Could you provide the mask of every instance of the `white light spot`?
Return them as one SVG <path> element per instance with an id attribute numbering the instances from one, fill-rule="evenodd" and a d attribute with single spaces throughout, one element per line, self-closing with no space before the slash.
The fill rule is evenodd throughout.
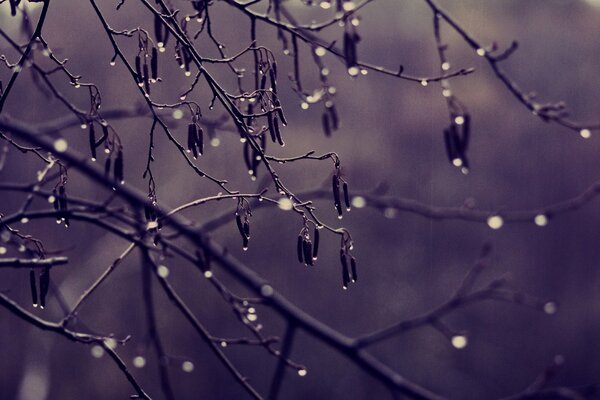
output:
<path id="1" fill-rule="evenodd" d="M 462 116 L 457 116 L 456 118 L 455 116 L 454 122 L 458 125 L 463 125 L 465 122 L 465 118 Z"/>
<path id="2" fill-rule="evenodd" d="M 492 215 L 494 216 L 490 216 L 487 220 L 487 223 L 490 228 L 495 230 L 499 229 L 503 226 L 504 222 L 502 217 L 498 215 Z"/>
<path id="3" fill-rule="evenodd" d="M 155 229 L 158 228 L 158 222 L 156 221 L 149 221 L 147 225 L 147 230 Z"/>
<path id="4" fill-rule="evenodd" d="M 194 369 L 194 364 L 190 361 L 186 361 L 182 363 L 182 369 L 184 372 L 191 373 Z"/>
<path id="5" fill-rule="evenodd" d="M 298 375 L 302 377 L 306 376 L 307 374 L 307 370 L 305 369 L 299 369 L 298 371 Z"/>
<path id="6" fill-rule="evenodd" d="M 220 344 L 221 347 L 226 348 L 228 345 L 226 341 L 221 341 Z"/>
<path id="7" fill-rule="evenodd" d="M 389 219 L 392 219 L 396 217 L 398 213 L 398 212 L 395 208 L 389 207 L 384 210 L 384 216 Z"/>
<path id="8" fill-rule="evenodd" d="M 348 69 L 348 74 L 353 77 L 356 76 L 360 73 L 360 69 L 358 67 L 354 66 L 353 66 L 349 68 Z"/>
<path id="9" fill-rule="evenodd" d="M 356 17 L 353 17 L 351 20 L 351 24 L 356 27 L 357 25 L 358 27 L 360 23 L 360 19 Z"/>
<path id="10" fill-rule="evenodd" d="M 318 46 L 315 50 L 315 54 L 320 57 L 325 56 L 326 54 L 326 49 L 324 47 Z"/>
<path id="11" fill-rule="evenodd" d="M 480 48 L 476 50 L 476 53 L 477 55 L 482 57 L 486 55 L 486 50 L 482 48 Z"/>
<path id="12" fill-rule="evenodd" d="M 249 314 L 247 315 L 246 316 L 246 317 L 248 320 L 253 322 L 257 320 L 257 318 L 258 318 L 256 314 Z"/>
<path id="13" fill-rule="evenodd" d="M 63 153 L 67 150 L 68 146 L 68 144 L 66 140 L 62 138 L 60 138 L 56 140 L 55 139 L 54 146 L 55 151 L 60 152 L 58 153 Z"/>
<path id="14" fill-rule="evenodd" d="M 544 312 L 549 315 L 552 315 L 556 313 L 558 308 L 556 303 L 551 301 L 544 304 L 543 309 Z"/>
<path id="15" fill-rule="evenodd" d="M 212 138 L 210 142 L 211 146 L 213 147 L 217 147 L 219 146 L 221 142 L 219 138 Z"/>
<path id="16" fill-rule="evenodd" d="M 356 208 L 364 208 L 366 205 L 366 201 L 364 197 L 360 196 L 356 196 L 352 198 L 351 205 Z"/>
<path id="17" fill-rule="evenodd" d="M 177 120 L 182 119 L 184 114 L 182 110 L 178 109 L 175 109 L 172 114 L 172 117 Z"/>
<path id="18" fill-rule="evenodd" d="M 456 158 L 452 160 L 452 164 L 456 167 L 460 167 L 464 164 L 463 163 L 462 159 L 458 158 Z"/>
<path id="19" fill-rule="evenodd" d="M 137 368 L 143 368 L 146 364 L 146 360 L 144 357 L 140 356 L 136 356 L 133 360 L 133 365 Z"/>
<path id="20" fill-rule="evenodd" d="M 421 80 L 420 82 L 422 86 L 426 87 L 428 85 L 428 81 L 424 79 L 425 80 Z"/>
<path id="21" fill-rule="evenodd" d="M 29 222 L 29 218 L 25 217 L 24 217 L 20 220 L 21 224 L 27 224 Z"/>
<path id="22" fill-rule="evenodd" d="M 466 347 L 468 343 L 467 338 L 466 336 L 462 335 L 456 335 L 451 338 L 451 342 L 453 347 L 457 349 L 462 349 Z"/>
<path id="23" fill-rule="evenodd" d="M 116 349 L 117 345 L 117 341 L 115 339 L 111 338 L 108 338 L 104 340 L 104 344 L 110 349 L 112 350 Z"/>
<path id="24" fill-rule="evenodd" d="M 7 248 L 2 246 L 0 246 L 0 255 L 3 255 L 7 253 Z"/>
<path id="25" fill-rule="evenodd" d="M 591 131 L 588 129 L 583 129 L 579 131 L 581 138 L 587 139 L 591 137 Z"/>
<path id="26" fill-rule="evenodd" d="M 263 285 L 261 288 L 261 295 L 265 297 L 268 297 L 272 296 L 274 292 L 273 288 L 269 285 Z"/>
<path id="27" fill-rule="evenodd" d="M 320 4 L 319 4 L 322 9 L 330 9 L 331 7 L 331 2 L 327 1 L 321 1 Z"/>
<path id="28" fill-rule="evenodd" d="M 539 214 L 535 216 L 534 221 L 536 225 L 542 227 L 547 225 L 548 223 L 548 219 L 546 215 L 542 214 Z"/>
<path id="29" fill-rule="evenodd" d="M 452 93 L 450 89 L 443 89 L 442 92 L 442 96 L 448 98 L 446 97 L 451 97 L 452 95 Z"/>
<path id="30" fill-rule="evenodd" d="M 91 355 L 95 358 L 101 358 L 104 354 L 104 350 L 101 346 L 97 345 L 94 345 L 91 349 Z"/>
<path id="31" fill-rule="evenodd" d="M 278 207 L 282 210 L 287 211 L 292 210 L 293 206 L 293 201 L 288 198 L 281 198 L 278 202 Z"/>
<path id="32" fill-rule="evenodd" d="M 346 1 L 343 3 L 343 7 L 344 11 L 350 11 L 354 10 L 356 6 L 355 5 L 352 1 Z"/>
<path id="33" fill-rule="evenodd" d="M 160 265 L 157 270 L 158 275 L 162 278 L 167 278 L 169 275 L 169 271 L 168 267 L 164 266 L 165 265 Z"/>
<path id="34" fill-rule="evenodd" d="M 448 62 L 444 62 L 443 64 L 442 62 L 441 69 L 444 71 L 448 71 L 450 68 L 450 64 Z"/>

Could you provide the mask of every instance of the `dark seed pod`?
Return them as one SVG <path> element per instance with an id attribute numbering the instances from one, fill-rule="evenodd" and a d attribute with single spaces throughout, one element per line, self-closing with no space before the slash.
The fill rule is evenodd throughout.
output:
<path id="1" fill-rule="evenodd" d="M 304 259 L 306 264 L 312 266 L 314 265 L 314 261 L 312 255 L 313 255 L 313 251 L 312 242 L 308 239 L 304 238 L 303 243 L 303 253 Z"/>
<path id="2" fill-rule="evenodd" d="M 331 137 L 331 132 L 332 134 L 331 127 L 329 116 L 327 112 L 324 112 L 322 116 L 322 125 L 324 133 L 326 137 Z"/>
<path id="3" fill-rule="evenodd" d="M 470 137 L 470 115 L 467 114 L 463 116 L 464 120 L 464 122 L 462 126 L 462 132 L 461 147 L 463 154 L 467 151 L 469 143 Z"/>
<path id="4" fill-rule="evenodd" d="M 105 177 L 108 177 L 110 175 L 111 163 L 111 158 L 109 157 L 107 157 L 105 163 Z"/>
<path id="5" fill-rule="evenodd" d="M 64 185 L 60 185 L 62 186 L 59 186 L 58 197 L 58 205 L 61 219 L 64 220 L 65 226 L 67 227 L 69 226 L 68 207 L 68 202 L 66 192 Z"/>
<path id="6" fill-rule="evenodd" d="M 282 138 L 281 131 L 280 133 L 279 121 L 277 116 L 276 114 L 273 118 L 273 124 L 275 131 L 275 135 L 278 142 L 280 146 L 284 146 L 285 144 Z"/>
<path id="7" fill-rule="evenodd" d="M 92 160 L 96 160 L 97 159 L 96 148 L 96 143 L 95 130 L 94 123 L 90 121 L 89 128 L 89 143 L 91 154 Z"/>
<path id="8" fill-rule="evenodd" d="M 243 230 L 245 235 L 249 240 L 250 236 L 250 225 L 248 221 L 246 219 L 243 224 Z"/>
<path id="9" fill-rule="evenodd" d="M 261 78 L 260 85 L 260 90 L 265 90 L 266 86 L 266 79 L 267 79 L 266 75 L 263 74 Z"/>
<path id="10" fill-rule="evenodd" d="M 298 261 L 303 264 L 304 262 L 303 247 L 303 243 L 304 239 L 303 235 L 299 235 L 297 241 L 297 251 Z"/>
<path id="11" fill-rule="evenodd" d="M 154 47 L 152 48 L 151 57 L 151 76 L 152 80 L 156 81 L 158 78 L 158 53 L 157 49 Z"/>
<path id="12" fill-rule="evenodd" d="M 356 259 L 352 256 L 350 260 L 351 268 L 351 278 L 352 282 L 357 282 L 358 278 L 357 273 Z"/>
<path id="13" fill-rule="evenodd" d="M 203 155 L 204 151 L 204 133 L 202 128 L 201 127 L 197 129 L 197 137 L 196 139 L 198 151 L 200 155 Z"/>
<path id="14" fill-rule="evenodd" d="M 455 138 L 450 128 L 448 128 L 444 130 L 444 136 L 447 155 L 450 162 L 451 163 L 453 163 L 453 161 L 457 156 L 457 152 Z"/>
<path id="15" fill-rule="evenodd" d="M 319 231 L 315 226 L 313 233 L 313 249 L 312 256 L 313 260 L 317 260 L 319 247 L 320 235 Z"/>
<path id="16" fill-rule="evenodd" d="M 288 123 L 280 103 L 278 99 L 276 97 L 275 99 L 274 106 L 275 104 L 277 114 L 279 117 L 283 126 L 287 126 Z"/>
<path id="17" fill-rule="evenodd" d="M 349 32 L 345 32 L 344 35 L 343 46 L 344 56 L 347 68 L 355 67 L 357 64 L 356 41 L 355 35 L 350 34 Z"/>
<path id="18" fill-rule="evenodd" d="M 332 187 L 333 191 L 334 205 L 340 217 L 342 214 L 342 210 L 340 196 L 339 178 L 337 174 L 334 174 L 332 180 Z"/>
<path id="19" fill-rule="evenodd" d="M 343 184 L 343 191 L 344 201 L 346 208 L 347 212 L 351 210 L 351 206 L 350 202 L 348 186 L 347 182 L 344 181 Z"/>
<path id="20" fill-rule="evenodd" d="M 135 59 L 136 77 L 138 84 L 143 82 L 143 77 L 141 63 L 141 58 L 138 54 Z"/>
<path id="21" fill-rule="evenodd" d="M 350 282 L 350 277 L 348 267 L 347 257 L 345 252 L 342 248 L 342 250 L 340 250 L 340 259 L 342 267 L 343 289 L 347 289 Z"/>
<path id="22" fill-rule="evenodd" d="M 32 269 L 31 268 L 29 277 L 30 279 L 30 286 L 32 298 L 32 303 L 34 307 L 38 307 L 38 295 L 37 291 L 36 278 L 34 269 Z"/>
<path id="23" fill-rule="evenodd" d="M 204 273 L 210 270 L 210 268 L 209 261 L 204 252 L 200 250 L 196 250 L 195 254 L 196 256 L 196 264 L 200 269 L 203 273 Z"/>
<path id="24" fill-rule="evenodd" d="M 243 150 L 244 160 L 248 171 L 251 171 L 251 175 L 255 175 L 253 167 L 253 160 L 251 159 L 253 152 L 250 145 L 248 141 L 247 140 L 244 144 L 244 152 Z"/>
<path id="25" fill-rule="evenodd" d="M 161 18 L 157 15 L 155 14 L 154 26 L 155 34 L 156 41 L 159 43 L 163 43 L 164 45 L 163 30 L 163 24 Z"/>
<path id="26" fill-rule="evenodd" d="M 120 183 L 124 183 L 124 167 L 123 154 L 122 150 L 118 149 L 114 164 L 114 178 L 115 184 Z"/>
<path id="27" fill-rule="evenodd" d="M 103 143 L 105 142 L 108 137 L 108 126 L 104 124 L 101 124 L 102 130 L 102 134 L 101 138 L 97 141 L 95 145 L 97 147 Z"/>
<path id="28" fill-rule="evenodd" d="M 277 65 L 276 61 L 273 61 L 271 64 L 270 72 L 271 70 L 274 77 L 275 80 L 277 77 Z"/>
<path id="29" fill-rule="evenodd" d="M 198 157 L 197 144 L 197 128 L 196 124 L 192 123 L 191 122 L 188 126 L 188 151 L 192 152 L 195 160 Z"/>
<path id="30" fill-rule="evenodd" d="M 272 91 L 276 96 L 277 94 L 277 86 L 276 75 L 272 67 L 271 69 L 270 67 L 269 72 L 270 80 Z"/>
<path id="31" fill-rule="evenodd" d="M 272 113 L 269 113 L 267 116 L 268 127 L 270 134 L 272 142 L 276 142 L 277 141 L 277 137 L 275 132 L 274 119 Z"/>
<path id="32" fill-rule="evenodd" d="M 144 63 L 143 66 L 143 78 L 144 88 L 147 94 L 150 94 L 150 90 L 149 79 L 150 79 L 148 71 L 148 67 L 147 63 Z"/>
<path id="33" fill-rule="evenodd" d="M 339 128 L 339 118 L 336 109 L 334 105 L 330 105 L 332 106 L 327 108 L 331 119 L 332 125 L 333 130 L 338 130 Z"/>
<path id="34" fill-rule="evenodd" d="M 45 308 L 46 302 L 46 297 L 49 289 L 50 275 L 50 269 L 48 268 L 44 268 L 44 269 L 40 275 L 40 281 L 39 286 L 40 290 L 39 295 L 40 293 L 40 306 L 42 309 Z"/>
<path id="35" fill-rule="evenodd" d="M 236 215 L 236 223 L 241 236 L 244 240 L 246 237 L 246 236 L 241 218 L 241 217 L 237 212 Z"/>

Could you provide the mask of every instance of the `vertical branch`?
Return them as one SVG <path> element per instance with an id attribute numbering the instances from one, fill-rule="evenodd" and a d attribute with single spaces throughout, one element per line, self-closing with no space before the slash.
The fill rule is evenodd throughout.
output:
<path id="1" fill-rule="evenodd" d="M 271 400 L 276 400 L 278 396 L 286 371 L 286 362 L 291 352 L 296 327 L 293 322 L 289 322 L 287 326 L 280 353 L 279 354 L 279 358 L 275 372 L 272 379 L 268 399 Z"/>

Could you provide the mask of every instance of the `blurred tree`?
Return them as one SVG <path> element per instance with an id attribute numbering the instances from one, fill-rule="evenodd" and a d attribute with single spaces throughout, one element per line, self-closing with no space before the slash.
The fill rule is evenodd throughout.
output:
<path id="1" fill-rule="evenodd" d="M 485 83 L 474 83 L 476 68 L 461 65 L 472 56 L 511 97 L 509 101 L 556 129 L 589 139 L 600 125 L 576 121 L 563 102 L 542 102 L 535 93 L 523 90 L 506 66 L 519 48 L 519 43 L 480 39 L 433 0 L 423 0 L 419 10 L 408 9 L 403 20 L 420 42 L 406 62 L 429 48 L 435 57 L 424 56 L 423 69 L 435 64 L 436 74 L 411 74 L 419 65 L 392 67 L 397 55 L 381 43 L 401 44 L 403 37 L 377 26 L 405 5 L 368 0 L 346 1 L 221 0 L 217 1 L 139 0 L 63 2 L 59 0 L 0 0 L 2 79 L 0 83 L 0 233 L 2 327 L 6 329 L 20 319 L 28 324 L 3 331 L 2 350 L 16 372 L 0 381 L 0 398 L 117 398 L 132 393 L 133 398 L 346 398 L 385 397 L 427 399 L 460 398 L 599 398 L 595 383 L 577 379 L 600 372 L 600 365 L 580 366 L 572 379 L 551 381 L 566 358 L 554 355 L 545 371 L 522 350 L 523 367 L 500 366 L 504 354 L 471 337 L 495 337 L 497 330 L 477 321 L 498 311 L 486 301 L 497 300 L 552 315 L 558 312 L 558 301 L 537 298 L 535 285 L 516 285 L 510 276 L 487 277 L 492 248 L 476 229 L 499 230 L 507 225 L 544 227 L 557 218 L 583 209 L 600 193 L 598 182 L 560 202 L 519 211 L 495 206 L 481 210 L 471 196 L 459 207 L 434 206 L 431 192 L 425 202 L 397 195 L 397 190 L 403 156 L 410 165 L 435 167 L 445 151 L 445 202 L 453 201 L 463 182 L 502 145 L 488 146 L 477 155 L 471 136 L 476 115 L 467 105 L 474 94 L 484 92 Z M 436 220 L 458 220 L 471 223 L 442 233 L 452 244 L 449 252 L 439 251 L 418 262 L 462 263 L 478 250 L 481 254 L 459 281 L 457 269 L 422 276 L 429 289 L 413 282 L 403 266 L 410 252 L 399 253 L 397 224 L 383 228 L 369 214 L 341 228 L 338 221 L 352 209 L 372 209 L 392 220 L 400 213 Z M 366 140 L 373 132 L 350 135 L 354 125 L 381 123 L 374 128 L 394 130 L 400 115 L 412 113 L 415 132 L 442 123 L 430 146 L 445 150 L 434 154 L 421 146 L 409 153 L 383 138 L 374 152 Z M 426 328 L 440 334 L 452 351 L 470 352 L 473 372 L 487 362 L 491 375 L 505 383 L 493 386 L 476 372 L 464 375 L 462 361 L 447 366 L 447 377 L 431 376 L 439 357 Z M 110 358 L 113 369 L 99 374 L 87 358 L 59 345 L 38 339 L 44 335 L 57 335 L 89 346 L 93 358 Z M 446 109 L 419 102 L 417 94 L 390 95 L 377 79 L 397 81 L 438 95 Z M 484 192 L 499 187 L 506 193 L 528 193 L 524 184 L 516 192 L 501 174 L 511 170 L 500 164 L 478 183 Z M 518 307 L 507 327 L 527 333 L 537 319 Z M 405 241 L 422 235 L 434 241 L 431 225 L 407 219 Z M 343 151 L 368 160 L 371 170 L 355 171 L 343 161 Z M 497 108 L 490 126 L 509 123 L 509 108 Z M 306 151 L 306 146 L 329 147 L 327 139 L 340 146 L 339 152 Z M 360 261 L 353 236 L 364 237 L 365 257 Z M 359 85 L 355 96 L 345 94 L 374 74 L 373 89 Z M 551 268 L 548 287 L 555 288 L 562 274 Z M 418 338 L 414 346 L 397 344 L 414 331 Z M 234 225 L 236 239 L 216 231 Z M 482 36 L 509 29 L 500 23 Z M 349 186 L 353 181 L 374 189 L 359 190 Z M 308 118 L 290 110 L 295 101 Z M 506 236 L 517 243 L 523 240 L 509 230 Z M 506 338 L 517 349 L 521 336 Z M 390 170 L 392 178 L 381 176 L 376 168 Z M 43 331 L 23 335 L 29 325 Z M 283 379 L 291 371 L 304 380 Z M 359 376 L 360 384 L 347 381 L 344 376 Z M 467 49 L 453 55 L 450 44 Z M 410 172 L 400 177 L 420 184 Z M 398 320 L 399 311 L 417 316 Z M 352 84 L 334 84 L 348 75 Z M 334 292 L 340 286 L 356 297 Z M 375 264 L 390 264 L 390 269 L 374 269 Z M 179 373 L 198 375 L 188 382 Z M 516 11 L 496 10 L 505 18 Z M 574 13 L 587 14 L 581 3 Z M 558 249 L 548 257 L 566 256 Z M 323 133 L 309 137 L 318 125 Z M 50 368 L 56 358 L 61 368 Z"/>

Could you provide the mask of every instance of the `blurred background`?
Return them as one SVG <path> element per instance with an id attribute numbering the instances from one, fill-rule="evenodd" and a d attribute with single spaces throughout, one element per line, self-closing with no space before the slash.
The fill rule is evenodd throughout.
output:
<path id="1" fill-rule="evenodd" d="M 360 207 L 338 220 L 330 198 L 315 199 L 320 217 L 330 225 L 346 227 L 353 235 L 361 280 L 343 291 L 339 263 L 339 237 L 323 232 L 318 267 L 308 269 L 296 261 L 295 244 L 302 223 L 298 215 L 269 206 L 253 210 L 250 249 L 244 253 L 234 219 L 235 201 L 221 202 L 185 211 L 185 216 L 201 224 L 222 213 L 231 212 L 231 221 L 210 234 L 307 313 L 349 336 L 357 336 L 421 314 L 449 299 L 488 241 L 494 248 L 481 282 L 509 273 L 515 288 L 542 299 L 555 299 L 560 306 L 556 316 L 502 302 L 479 303 L 451 314 L 444 322 L 469 338 L 465 349 L 455 349 L 443 335 L 427 326 L 373 346 L 372 352 L 407 378 L 451 399 L 493 399 L 522 391 L 559 353 L 567 360 L 552 384 L 572 386 L 598 382 L 600 374 L 600 274 L 600 217 L 597 200 L 579 210 L 553 218 L 545 228 L 532 223 L 508 223 L 496 231 L 484 223 L 453 220 L 433 221 L 411 213 Z M 579 195 L 600 177 L 599 138 L 582 139 L 577 133 L 539 120 L 512 97 L 486 64 L 446 24 L 441 24 L 452 68 L 476 68 L 475 74 L 450 80 L 454 92 L 472 113 L 471 172 L 465 176 L 447 162 L 442 135 L 449 118 L 439 84 L 422 85 L 374 73 L 351 78 L 343 64 L 329 55 L 322 58 L 329 70 L 342 127 L 327 139 L 321 130 L 321 104 L 303 110 L 285 77 L 292 72 L 292 58 L 284 56 L 275 29 L 258 24 L 258 42 L 276 53 L 280 78 L 280 97 L 290 125 L 284 128 L 285 148 L 269 147 L 275 155 L 290 156 L 309 151 L 338 153 L 352 193 L 387 184 L 388 194 L 435 206 L 460 206 L 467 201 L 484 210 L 535 210 Z M 496 42 L 503 48 L 518 39 L 521 48 L 502 65 L 524 91 L 536 90 L 541 102 L 565 100 L 575 120 L 600 121 L 600 1 L 562 0 L 438 1 L 442 6 L 482 43 Z M 0 308 L 0 399 L 118 399 L 134 393 L 108 356 L 95 357 L 89 347 L 31 326 Z M 57 291 L 70 305 L 127 246 L 128 242 L 79 221 L 67 229 L 50 219 L 13 226 L 42 239 L 48 250 L 64 250 L 70 264 L 53 269 L 53 286 L 47 310 L 32 309 L 26 271 L 1 270 L 0 290 L 42 318 L 57 321 L 64 315 L 56 300 Z M 114 51 L 88 1 L 52 0 L 43 35 L 59 58 L 69 58 L 69 69 L 101 88 L 103 111 L 136 106 L 141 98 L 122 64 L 108 65 Z M 407 74 L 431 76 L 439 74 L 431 11 L 423 1 L 379 0 L 360 10 L 358 59 L 395 70 L 402 63 Z M 133 337 L 118 351 L 151 397 L 161 398 L 156 357 L 149 345 L 144 314 L 139 253 L 128 257 L 80 310 L 81 321 L 92 331 Z M 170 359 L 170 371 L 177 399 L 242 399 L 248 396 L 158 288 L 156 294 L 159 329 Z M 289 370 L 280 393 L 283 399 L 337 399 L 390 398 L 387 389 L 330 348 L 301 332 L 296 338 L 291 358 L 307 367 L 306 377 Z M 173 258 L 165 260 L 173 285 L 215 337 L 249 336 L 222 299 L 191 265 Z M 172 207 L 219 192 L 219 187 L 195 176 L 161 131 L 156 135 L 154 172 L 159 203 Z M 248 178 L 237 133 L 216 132 L 221 145 L 209 148 L 196 164 L 214 176 L 228 180 L 230 189 L 260 191 L 264 167 L 255 183 Z M 28 73 L 22 73 L 5 108 L 7 115 L 31 123 L 45 123 L 69 114 L 63 105 L 42 95 Z M 127 183 L 143 190 L 147 187 L 141 176 L 145 166 L 150 118 L 111 120 L 124 143 Z M 261 393 L 267 393 L 277 360 L 260 347 L 230 345 L 224 350 Z M 249 21 L 222 1 L 211 6 L 213 32 L 233 55 L 249 44 Z M 331 162 L 301 161 L 276 167 L 289 189 L 298 192 L 330 185 Z M 152 87 L 154 101 L 174 103 L 191 82 L 176 65 L 171 42 L 160 63 L 163 82 Z M 152 32 L 153 17 L 137 1 L 129 0 L 117 13 L 115 0 L 99 2 L 113 29 L 144 27 Z M 37 159 L 11 149 L 0 182 L 32 182 L 42 165 Z M 102 201 L 110 194 L 70 169 L 68 194 Z M 301 44 L 301 71 L 305 88 L 318 88 L 318 71 L 307 47 Z M 265 306 L 256 307 L 265 335 L 283 335 L 284 321 Z M 0 26 L 22 44 L 27 41 L 6 2 L 0 5 Z M 301 21 L 322 20 L 333 15 L 291 0 L 285 4 Z M 56 76 L 54 81 L 67 97 L 84 109 L 88 107 L 87 93 Z M 0 212 L 7 215 L 17 211 L 25 198 L 24 193 L 0 192 Z M 211 92 L 201 83 L 189 98 L 200 102 L 206 117 L 220 117 L 223 109 L 208 110 Z M 77 126 L 63 132 L 72 147 L 87 153 L 87 132 Z M 231 93 L 236 90 L 234 75 L 221 65 L 206 65 Z M 239 294 L 250 294 L 217 266 L 214 273 Z M 200 54 L 217 58 L 216 47 L 203 37 L 196 42 Z M 342 29 L 334 25 L 318 34 L 341 44 Z M 137 38 L 119 41 L 132 63 L 136 53 Z M 187 122 L 169 119 L 177 138 L 185 140 Z M 15 63 L 16 53 L 0 39 L 0 53 Z M 145 357 L 145 367 L 133 367 L 134 357 Z M 41 5 L 25 5 L 36 19 Z M 0 67 L 0 79 L 7 83 L 10 71 Z M 249 56 L 237 64 L 252 70 Z M 46 209 L 48 204 L 37 199 L 33 208 Z M 7 256 L 19 255 L 9 246 Z"/>

